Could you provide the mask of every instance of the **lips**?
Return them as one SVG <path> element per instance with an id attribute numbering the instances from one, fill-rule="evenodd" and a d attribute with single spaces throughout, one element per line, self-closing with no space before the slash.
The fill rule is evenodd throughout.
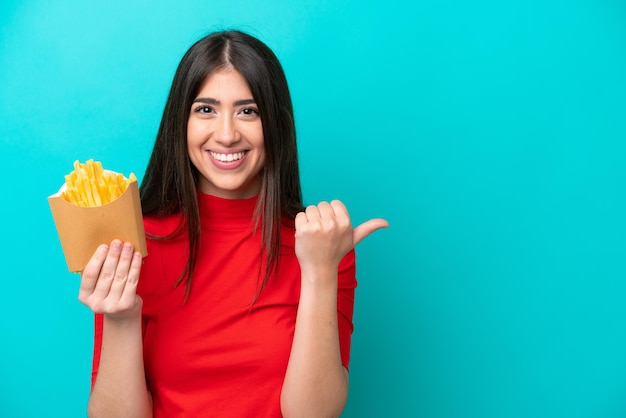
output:
<path id="1" fill-rule="evenodd" d="M 245 156 L 245 152 L 240 152 L 224 154 L 222 153 L 210 152 L 210 155 L 216 160 L 222 162 L 229 162 L 236 161 L 241 159 Z"/>
<path id="2" fill-rule="evenodd" d="M 221 153 L 213 151 L 209 151 L 210 158 L 214 165 L 222 169 L 232 169 L 236 168 L 244 162 L 247 152 L 243 151 L 228 153 Z"/>

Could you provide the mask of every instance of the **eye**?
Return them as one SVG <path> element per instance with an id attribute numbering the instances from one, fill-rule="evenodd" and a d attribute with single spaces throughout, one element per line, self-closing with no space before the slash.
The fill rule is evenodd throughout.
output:
<path id="1" fill-rule="evenodd" d="M 255 117 L 259 116 L 259 113 L 257 109 L 256 108 L 248 107 L 241 110 L 241 114 L 247 117 Z"/>
<path id="2" fill-rule="evenodd" d="M 195 113 L 206 114 L 212 113 L 213 111 L 213 109 L 209 106 L 204 105 L 200 105 L 196 107 L 195 106 L 194 111 Z"/>

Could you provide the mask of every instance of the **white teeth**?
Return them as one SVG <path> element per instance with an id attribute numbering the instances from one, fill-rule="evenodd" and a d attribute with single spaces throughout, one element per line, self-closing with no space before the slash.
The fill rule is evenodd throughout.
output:
<path id="1" fill-rule="evenodd" d="M 210 152 L 211 156 L 215 159 L 221 162 L 230 162 L 238 160 L 242 158 L 245 154 L 244 152 L 240 152 L 229 154 L 224 154 L 212 152 Z"/>

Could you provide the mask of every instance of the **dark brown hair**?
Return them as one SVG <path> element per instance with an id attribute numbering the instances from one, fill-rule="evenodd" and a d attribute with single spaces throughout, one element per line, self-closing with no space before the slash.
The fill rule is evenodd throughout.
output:
<path id="1" fill-rule="evenodd" d="M 189 159 L 187 145 L 187 125 L 192 103 L 208 75 L 219 69 L 232 68 L 239 72 L 247 83 L 258 107 L 262 123 L 265 153 L 265 163 L 261 172 L 262 184 L 255 215 L 255 226 L 261 225 L 262 249 L 266 259 L 266 267 L 256 298 L 264 287 L 272 270 L 277 267 L 279 260 L 281 222 L 292 221 L 303 207 L 298 164 L 295 127 L 292 103 L 285 74 L 279 61 L 271 49 L 258 39 L 241 31 L 219 31 L 198 40 L 186 53 L 179 64 L 173 80 L 153 149 L 140 189 L 143 216 L 164 216 L 181 213 L 184 221 L 172 234 L 157 239 L 170 239 L 187 231 L 190 253 L 187 263 L 176 284 L 185 283 L 187 298 L 190 293 L 194 268 L 196 264 L 201 231 L 197 195 L 199 173 Z"/>

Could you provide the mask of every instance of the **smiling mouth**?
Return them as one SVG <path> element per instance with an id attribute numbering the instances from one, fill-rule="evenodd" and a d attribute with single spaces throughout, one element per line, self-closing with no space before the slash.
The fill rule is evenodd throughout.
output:
<path id="1" fill-rule="evenodd" d="M 218 153 L 210 151 L 210 155 L 216 160 L 222 162 L 230 162 L 237 161 L 241 159 L 245 156 L 246 152 L 235 152 L 237 153 L 226 154 Z"/>

